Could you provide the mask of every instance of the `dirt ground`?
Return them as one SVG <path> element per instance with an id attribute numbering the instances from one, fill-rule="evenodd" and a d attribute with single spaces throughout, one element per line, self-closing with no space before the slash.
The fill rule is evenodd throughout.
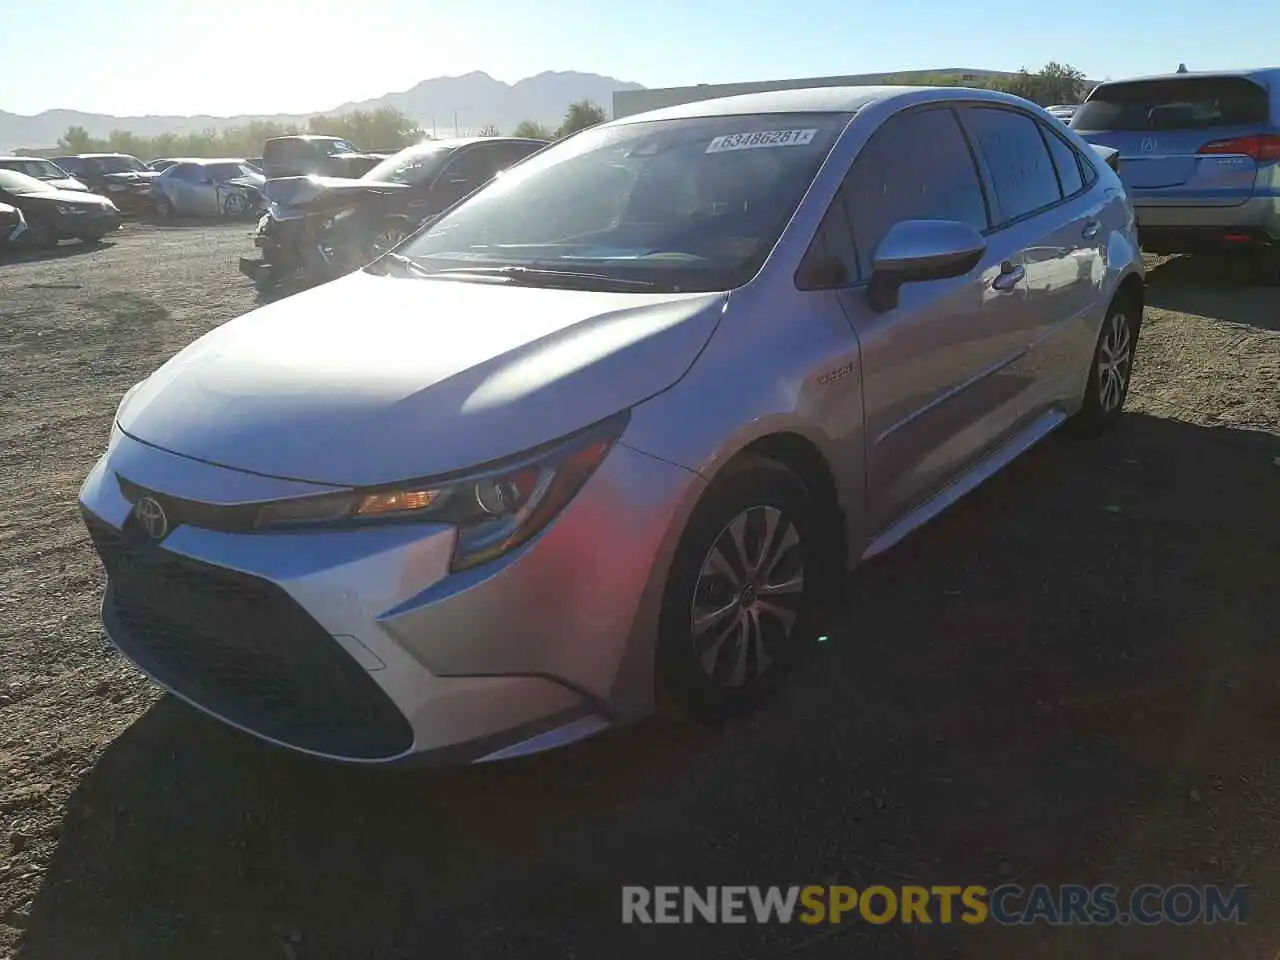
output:
<path id="1" fill-rule="evenodd" d="M 266 749 L 161 696 L 110 650 L 97 622 L 102 578 L 75 511 L 76 488 L 103 446 L 120 395 L 196 335 L 255 306 L 253 287 L 234 268 L 250 241 L 242 225 L 194 228 L 131 226 L 96 250 L 67 246 L 57 256 L 0 265 L 0 958 L 264 958 L 699 957 L 1275 957 L 1280 946 L 1280 291 L 1226 281 L 1198 260 L 1155 264 L 1129 415 L 1103 440 L 1053 438 L 941 519 L 853 578 L 817 659 L 762 714 L 720 732 L 691 733 L 652 722 L 551 755 L 498 766 L 390 776 L 327 766 Z M 621 884 L 995 884 L 1018 883 L 1244 883 L 1252 888 L 1247 925 L 1105 929 L 919 925 L 622 927 Z"/>

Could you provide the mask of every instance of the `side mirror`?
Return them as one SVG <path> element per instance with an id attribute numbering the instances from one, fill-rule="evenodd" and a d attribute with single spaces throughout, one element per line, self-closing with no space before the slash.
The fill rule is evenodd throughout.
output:
<path id="1" fill-rule="evenodd" d="M 898 222 L 884 237 L 873 255 L 871 279 L 867 289 L 868 302 L 876 311 L 883 312 L 897 307 L 899 288 L 908 283 L 945 279 L 962 276 L 977 266 L 986 250 L 986 239 L 972 226 L 959 221 L 918 219 Z"/>

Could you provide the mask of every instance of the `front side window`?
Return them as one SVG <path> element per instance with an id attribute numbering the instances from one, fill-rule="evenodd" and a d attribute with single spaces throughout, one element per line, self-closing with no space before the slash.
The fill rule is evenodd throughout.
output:
<path id="1" fill-rule="evenodd" d="M 996 107 L 968 107 L 965 111 L 965 123 L 990 173 L 1000 214 L 1000 222 L 1006 223 L 1056 203 L 1061 199 L 1059 184 L 1048 150 L 1040 134 L 1038 121 L 1020 112 Z"/>
<path id="2" fill-rule="evenodd" d="M 947 107 L 906 112 L 892 117 L 881 126 L 860 151 L 841 192 L 852 227 L 862 277 L 870 276 L 875 250 L 893 225 L 908 219 L 946 219 L 968 223 L 981 232 L 989 226 L 980 178 L 954 111 Z"/>
<path id="3" fill-rule="evenodd" d="M 531 266 L 546 270 L 586 272 L 608 280 L 635 281 L 656 290 L 705 291 L 728 289 L 744 284 L 761 268 L 850 116 L 842 112 L 695 118 L 631 123 L 588 130 L 537 154 L 477 192 L 400 250 L 427 271 L 466 267 Z"/>

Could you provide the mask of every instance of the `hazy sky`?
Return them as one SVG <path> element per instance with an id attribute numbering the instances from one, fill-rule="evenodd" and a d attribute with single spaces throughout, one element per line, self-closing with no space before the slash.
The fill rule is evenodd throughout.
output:
<path id="1" fill-rule="evenodd" d="M 481 70 L 509 82 L 549 69 L 597 72 L 653 86 L 964 66 L 998 69 L 1037 68 L 1052 58 L 1075 65 L 1093 79 L 1173 70 L 1184 60 L 1193 71 L 1280 63 L 1280 5 L 1266 0 L 1134 0 L 1081 4 L 999 0 L 686 0 L 682 3 L 628 0 L 503 0 L 442 3 L 432 0 L 109 0 L 0 0 L 0 109 L 27 115 L 59 106 L 118 115 L 311 112 L 409 87 L 423 78 Z"/>

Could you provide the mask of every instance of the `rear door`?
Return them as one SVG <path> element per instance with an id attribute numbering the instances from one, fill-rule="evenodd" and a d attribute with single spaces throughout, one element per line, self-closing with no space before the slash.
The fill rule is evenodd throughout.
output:
<path id="1" fill-rule="evenodd" d="M 1091 93 L 1072 120 L 1072 129 L 1089 142 L 1116 148 L 1121 155 L 1120 174 L 1136 206 L 1229 207 L 1243 204 L 1252 198 L 1259 165 L 1246 138 L 1276 132 L 1270 128 L 1270 96 L 1267 87 L 1246 77 L 1213 75 L 1149 79 L 1102 84 Z"/>

